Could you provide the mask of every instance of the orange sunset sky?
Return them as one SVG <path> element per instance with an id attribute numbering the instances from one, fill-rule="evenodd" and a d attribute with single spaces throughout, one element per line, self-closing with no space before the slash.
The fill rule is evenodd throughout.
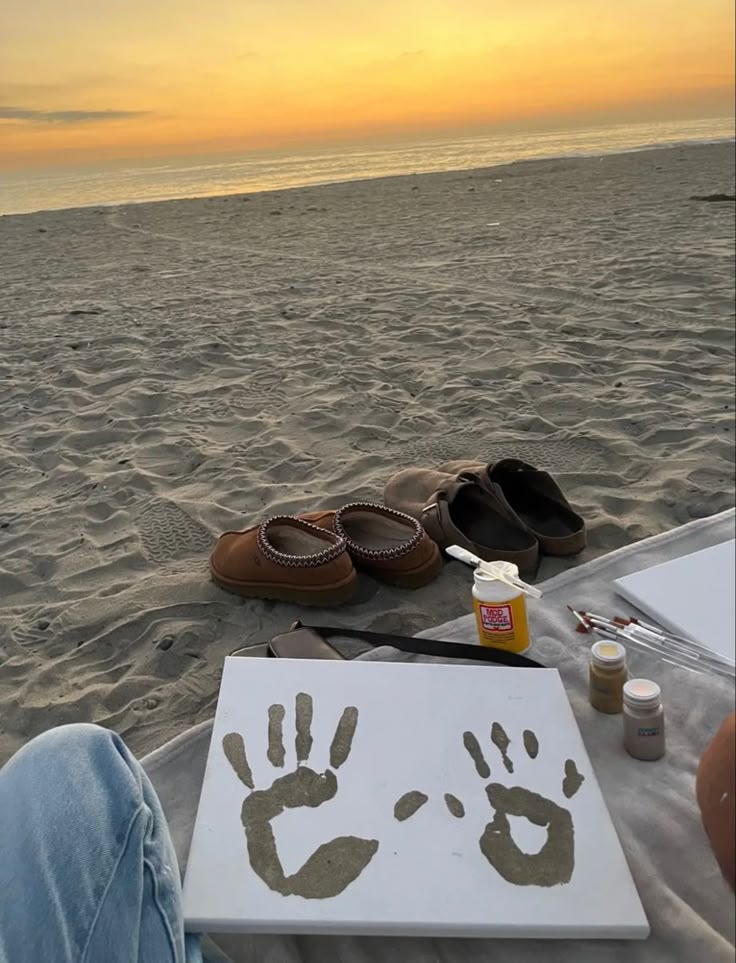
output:
<path id="1" fill-rule="evenodd" d="M 0 37 L 0 167 L 51 166 L 112 158 L 329 143 L 486 128 L 526 130 L 646 120 L 729 116 L 733 113 L 734 15 L 731 0 L 284 0 L 27 0 L 6 5 Z"/>

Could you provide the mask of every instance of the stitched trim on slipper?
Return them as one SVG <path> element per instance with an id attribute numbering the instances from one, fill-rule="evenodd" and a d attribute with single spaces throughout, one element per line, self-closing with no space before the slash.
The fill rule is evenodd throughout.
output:
<path id="1" fill-rule="evenodd" d="M 338 533 L 334 535 L 328 531 L 303 520 L 298 520 L 290 516 L 275 516 L 266 520 L 259 528 L 257 536 L 257 545 L 262 554 L 270 561 L 276 564 L 294 568 L 302 568 L 317 567 L 333 561 L 346 551 L 347 545 L 345 538 Z M 333 535 L 337 540 L 321 552 L 308 555 L 291 555 L 280 551 L 273 546 L 268 538 L 268 531 L 272 526 L 281 523 L 287 523 L 292 528 L 314 532 L 324 540 L 324 535 Z M 296 520 L 299 524 L 293 524 Z"/>
<path id="2" fill-rule="evenodd" d="M 371 503 L 352 503 L 344 506 L 336 512 L 334 526 L 336 533 L 346 541 L 350 554 L 367 561 L 389 561 L 403 557 L 413 552 L 420 543 L 424 535 L 424 531 L 420 523 L 410 516 L 402 512 L 389 508 Z M 353 540 L 347 533 L 342 523 L 342 517 L 344 513 L 351 510 L 357 510 L 370 511 L 380 516 L 387 516 L 395 518 L 405 523 L 413 529 L 413 534 L 403 543 L 392 548 L 380 549 L 371 549 L 361 545 Z"/>

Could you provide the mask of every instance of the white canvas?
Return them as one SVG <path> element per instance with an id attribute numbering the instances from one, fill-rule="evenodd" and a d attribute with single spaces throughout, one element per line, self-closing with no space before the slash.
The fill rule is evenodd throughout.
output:
<path id="1" fill-rule="evenodd" d="M 736 657 L 736 543 L 731 540 L 614 580 L 615 591 L 657 623 L 670 631 L 712 648 L 715 652 L 733 661 Z"/>
<path id="2" fill-rule="evenodd" d="M 190 930 L 338 934 L 526 937 L 645 938 L 649 926 L 556 670 L 229 658 L 225 665 L 211 745 L 184 886 L 184 917 Z M 337 786 L 333 798 L 273 815 L 274 794 L 259 795 L 285 776 L 291 786 Z M 310 741 L 304 723 L 312 702 L 311 752 L 297 763 L 294 708 L 300 699 L 299 754 L 304 757 Z M 519 805 L 526 813 L 541 806 L 541 822 L 552 816 L 553 832 L 519 815 L 502 816 Z M 408 792 L 424 794 L 428 800 L 406 819 Z M 283 706 L 283 761 L 277 734 L 280 711 L 271 706 Z M 348 756 L 347 739 L 355 707 L 358 718 Z M 500 812 L 491 807 L 487 786 Z M 242 814 L 248 823 L 248 847 Z"/>

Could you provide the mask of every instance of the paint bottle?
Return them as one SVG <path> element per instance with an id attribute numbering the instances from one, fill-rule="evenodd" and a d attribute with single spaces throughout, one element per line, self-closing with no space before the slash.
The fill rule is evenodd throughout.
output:
<path id="1" fill-rule="evenodd" d="M 524 653 L 530 646 L 531 640 L 526 609 L 525 590 L 502 580 L 518 581 L 520 585 L 525 585 L 519 579 L 519 569 L 515 564 L 496 560 L 487 569 L 477 568 L 474 574 L 474 582 L 472 590 L 473 604 L 480 644 L 484 646 L 493 647 L 516 653 Z"/>
<path id="2" fill-rule="evenodd" d="M 665 736 L 664 711 L 661 699 L 661 689 L 655 682 L 644 679 L 633 679 L 626 682 L 623 688 L 623 697 L 624 745 L 629 754 L 638 759 L 648 761 L 659 759 L 665 753 Z"/>
<path id="3" fill-rule="evenodd" d="M 626 651 L 623 645 L 613 640 L 600 640 L 591 647 L 591 659 L 589 667 L 589 701 L 595 710 L 610 714 L 620 713 L 623 708 L 623 689 L 627 679 L 626 658 Z"/>

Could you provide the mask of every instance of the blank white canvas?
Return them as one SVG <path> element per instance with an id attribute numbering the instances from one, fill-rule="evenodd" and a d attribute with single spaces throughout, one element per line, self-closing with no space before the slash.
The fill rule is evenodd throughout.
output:
<path id="1" fill-rule="evenodd" d="M 736 543 L 732 540 L 649 568 L 614 581 L 615 590 L 662 627 L 707 646 L 733 661 L 736 657 Z"/>
<path id="2" fill-rule="evenodd" d="M 227 658 L 225 665 L 210 751 L 184 885 L 184 914 L 189 930 L 288 933 L 525 937 L 644 938 L 649 934 L 647 920 L 556 670 L 375 663 Z M 242 733 L 256 789 L 265 789 L 296 766 L 294 704 L 299 692 L 313 696 L 313 750 L 307 765 L 322 772 L 329 766 L 329 746 L 344 707 L 357 706 L 359 716 L 350 756 L 337 772 L 338 789 L 334 798 L 318 807 L 287 810 L 273 820 L 272 826 L 285 873 L 295 873 L 317 847 L 339 835 L 378 840 L 378 850 L 360 876 L 332 899 L 311 899 L 272 891 L 250 866 L 240 807 L 248 793 L 225 756 L 221 743 L 228 732 Z M 484 790 L 488 782 L 525 787 L 570 810 L 574 827 L 574 868 L 569 882 L 549 887 L 508 883 L 481 852 L 478 840 L 494 814 Z M 285 766 L 277 769 L 266 759 L 269 705 L 284 704 Z M 546 841 L 546 830 L 520 817 L 509 817 L 515 842 L 526 852 L 536 853 Z M 411 818 L 399 823 L 394 814 L 395 802 L 409 790 L 419 790 L 430 798 Z M 475 733 L 491 770 L 490 779 L 481 778 L 462 741 L 466 730 Z M 509 774 L 490 736 L 492 722 L 501 722 L 511 741 L 507 751 L 515 770 Z M 569 801 L 561 792 L 566 759 L 573 759 L 585 781 Z M 536 759 L 527 755 L 521 738 L 524 729 L 534 730 L 540 746 Z M 449 792 L 465 805 L 464 819 L 451 815 L 443 799 Z"/>

